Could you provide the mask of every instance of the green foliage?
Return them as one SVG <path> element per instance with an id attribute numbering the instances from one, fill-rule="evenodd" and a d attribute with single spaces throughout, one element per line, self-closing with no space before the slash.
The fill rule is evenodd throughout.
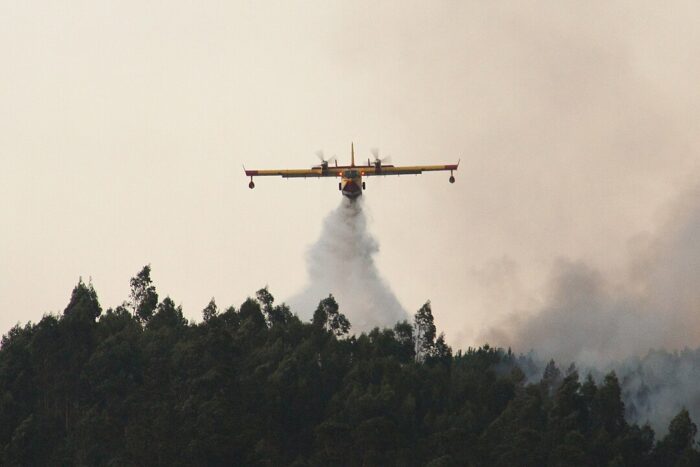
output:
<path id="1" fill-rule="evenodd" d="M 73 290 L 68 304 L 64 311 L 64 316 L 69 319 L 85 321 L 93 321 L 98 318 L 102 311 L 98 301 L 96 292 L 91 284 L 85 285 L 81 278 Z"/>
<path id="2" fill-rule="evenodd" d="M 331 294 L 320 302 L 313 316 L 312 323 L 316 328 L 325 330 L 339 337 L 348 334 L 350 327 L 350 323 L 346 317 L 339 311 L 339 307 L 334 297 Z"/>
<path id="3" fill-rule="evenodd" d="M 668 466 L 695 466 L 700 465 L 700 454 L 695 448 L 695 443 L 694 439 L 697 434 L 697 425 L 691 420 L 687 410 L 684 407 L 674 418 L 669 425 L 669 432 L 659 443 L 657 451 L 657 461 L 659 465 Z"/>
<path id="4" fill-rule="evenodd" d="M 605 376 L 603 384 L 599 387 L 593 400 L 592 411 L 593 420 L 596 428 L 601 429 L 612 435 L 619 435 L 627 426 L 624 417 L 625 408 L 621 398 L 621 390 L 619 382 L 615 373 L 612 372 Z"/>
<path id="5" fill-rule="evenodd" d="M 279 325 L 283 325 L 289 322 L 292 318 L 292 313 L 288 306 L 284 304 L 274 306 L 274 298 L 266 286 L 265 288 L 259 290 L 256 294 L 257 299 L 261 306 L 267 322 L 270 327 Z"/>
<path id="6" fill-rule="evenodd" d="M 262 313 L 260 304 L 255 300 L 249 297 L 241 306 L 238 313 L 240 320 L 241 326 L 245 328 L 248 332 L 253 333 L 261 330 L 266 327 L 266 323 L 264 315 Z"/>
<path id="7" fill-rule="evenodd" d="M 230 307 L 220 313 L 213 298 L 202 313 L 203 322 L 190 324 L 170 297 L 158 302 L 148 265 L 132 280 L 131 302 L 102 313 L 94 288 L 79 281 L 62 316 L 45 316 L 39 323 L 13 327 L 0 342 L 0 465 L 165 465 L 424 466 L 669 466 L 700 465 L 695 437 L 698 429 L 684 409 L 674 418 L 665 437 L 656 444 L 652 429 L 626 423 L 619 382 L 612 372 L 598 385 L 590 375 L 582 382 L 574 366 L 563 375 L 552 360 L 539 381 L 527 383 L 524 370 L 531 374 L 532 361 L 487 345 L 454 353 L 437 332 L 429 301 L 417 313 L 413 325 L 407 322 L 347 338 L 350 325 L 332 295 L 321 301 L 311 323 L 302 322 L 264 287 L 237 308 Z"/>
<path id="8" fill-rule="evenodd" d="M 208 322 L 215 318 L 218 314 L 218 308 L 214 298 L 212 298 L 209 303 L 202 311 L 202 317 L 205 322 Z"/>
<path id="9" fill-rule="evenodd" d="M 174 328 L 186 326 L 187 325 L 187 321 L 184 317 L 180 306 L 176 306 L 172 299 L 170 297 L 166 297 L 162 302 L 158 304 L 156 313 L 149 319 L 147 327 L 149 329 L 157 329 L 163 327 L 170 327 Z"/>
<path id="10" fill-rule="evenodd" d="M 151 269 L 150 265 L 146 265 L 135 277 L 130 280 L 131 291 L 130 296 L 130 303 L 135 316 L 139 320 L 143 323 L 147 323 L 152 316 L 158 303 L 158 295 L 150 277 Z"/>

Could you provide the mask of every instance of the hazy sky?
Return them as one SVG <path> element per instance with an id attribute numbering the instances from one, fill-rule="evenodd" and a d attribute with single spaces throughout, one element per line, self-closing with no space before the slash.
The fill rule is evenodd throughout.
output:
<path id="1" fill-rule="evenodd" d="M 360 160 L 377 146 L 398 164 L 462 162 L 454 186 L 446 173 L 368 180 L 365 203 L 369 211 L 369 227 L 381 247 L 376 259 L 379 270 L 405 308 L 414 311 L 431 298 L 437 323 L 453 345 L 471 345 L 513 313 L 525 316 L 547 306 L 550 271 L 564 259 L 583 262 L 607 277 L 627 268 L 634 239 L 660 231 L 676 198 L 697 181 L 700 120 L 700 4 L 694 1 L 535 2 L 194 2 L 173 0 L 158 2 L 0 2 L 0 330 L 63 309 L 78 278 L 91 278 L 104 308 L 118 305 L 128 297 L 129 279 L 149 262 L 158 292 L 181 303 L 187 316 L 195 319 L 213 295 L 220 306 L 237 305 L 265 284 L 280 301 L 297 294 L 306 282 L 305 253 L 320 233 L 323 219 L 341 202 L 335 180 L 258 179 L 250 191 L 241 168 L 303 168 L 317 163 L 314 152 L 320 148 L 346 161 L 353 140 Z"/>

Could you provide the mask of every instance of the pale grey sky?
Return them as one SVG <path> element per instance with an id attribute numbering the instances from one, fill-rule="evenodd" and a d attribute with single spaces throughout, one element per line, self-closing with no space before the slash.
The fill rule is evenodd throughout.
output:
<path id="1" fill-rule="evenodd" d="M 700 4 L 694 2 L 625 1 L 621 2 L 235 2 L 137 1 L 0 2 L 0 329 L 63 309 L 79 276 L 92 278 L 104 309 L 127 299 L 129 278 L 150 262 L 158 292 L 182 304 L 187 316 L 195 319 L 213 295 L 220 306 L 237 305 L 265 283 L 280 301 L 299 292 L 306 279 L 304 254 L 319 234 L 323 218 L 341 201 L 334 180 L 258 179 L 256 190 L 249 190 L 241 168 L 310 167 L 319 148 L 346 161 L 352 140 L 361 159 L 377 146 L 398 164 L 462 162 L 454 186 L 445 174 L 368 180 L 369 227 L 380 244 L 377 266 L 405 308 L 413 311 L 430 298 L 438 324 L 453 345 L 468 346 L 514 311 L 535 311 L 544 298 L 549 271 L 560 257 L 583 261 L 611 275 L 627 266 L 630 239 L 658 229 L 667 207 L 697 176 L 700 87 Z"/>

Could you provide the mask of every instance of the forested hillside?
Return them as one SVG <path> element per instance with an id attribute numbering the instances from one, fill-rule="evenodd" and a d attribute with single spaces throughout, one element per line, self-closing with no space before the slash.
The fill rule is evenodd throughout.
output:
<path id="1" fill-rule="evenodd" d="M 203 311 L 201 323 L 189 323 L 171 298 L 159 299 L 147 266 L 131 282 L 131 298 L 123 305 L 103 312 L 92 284 L 77 283 L 61 316 L 46 315 L 39 323 L 13 327 L 3 338 L 0 350 L 0 465 L 116 465 L 375 466 L 653 466 L 700 465 L 700 457 L 694 439 L 697 429 L 684 409 L 670 423 L 668 434 L 657 440 L 651 428 L 627 423 L 619 379 L 611 372 L 598 383 L 572 366 L 562 371 L 552 361 L 536 383 L 527 383 L 525 376 L 533 362 L 510 352 L 486 346 L 453 352 L 436 330 L 429 302 L 417 312 L 413 321 L 351 337 L 351 326 L 332 296 L 320 301 L 311 322 L 302 322 L 284 305 L 276 305 L 268 289 L 262 289 L 238 308 L 218 309 L 213 299 Z"/>

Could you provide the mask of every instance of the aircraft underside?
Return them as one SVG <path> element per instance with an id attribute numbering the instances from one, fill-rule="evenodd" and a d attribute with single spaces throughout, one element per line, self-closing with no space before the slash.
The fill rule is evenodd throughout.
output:
<path id="1" fill-rule="evenodd" d="M 345 196 L 351 199 L 354 199 L 358 197 L 362 194 L 362 190 L 359 183 L 353 180 L 347 180 L 340 185 L 342 186 L 341 193 Z"/>

